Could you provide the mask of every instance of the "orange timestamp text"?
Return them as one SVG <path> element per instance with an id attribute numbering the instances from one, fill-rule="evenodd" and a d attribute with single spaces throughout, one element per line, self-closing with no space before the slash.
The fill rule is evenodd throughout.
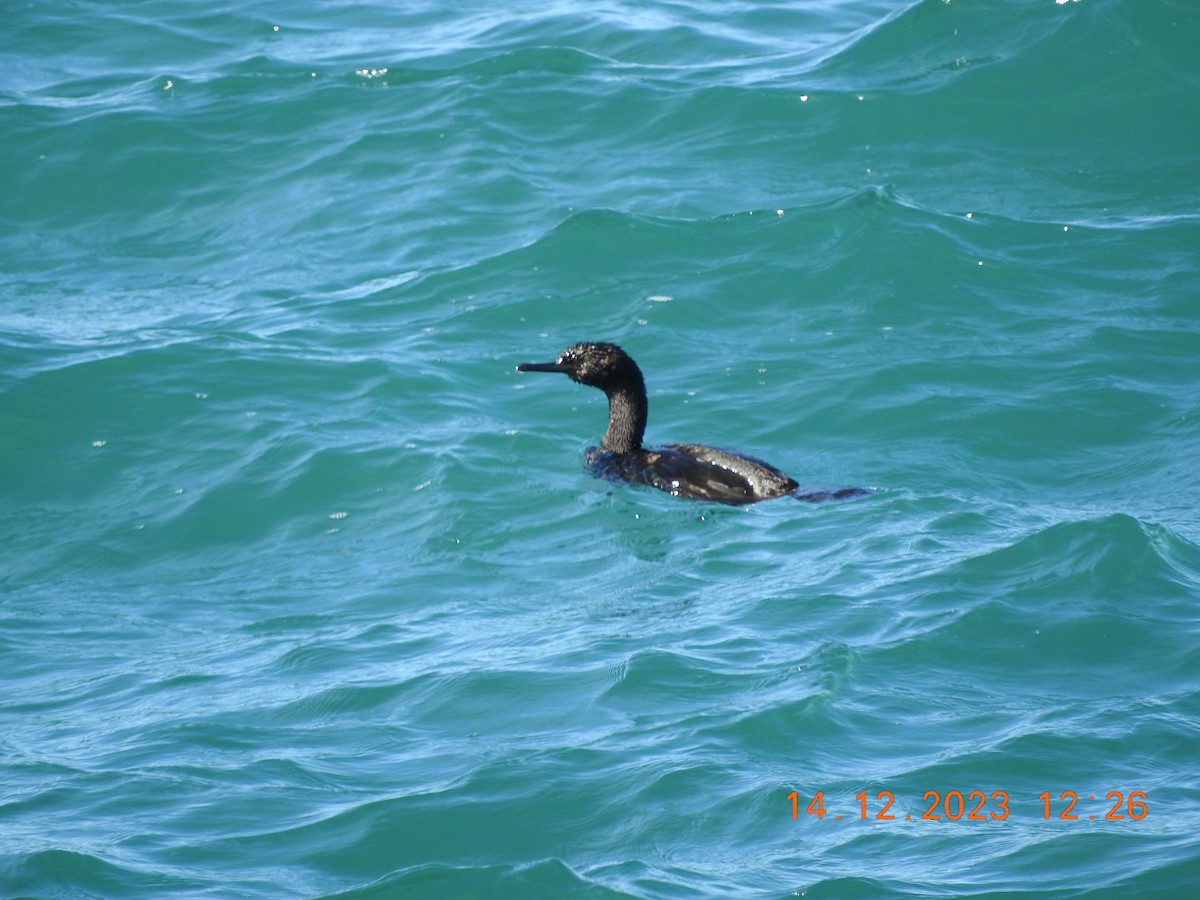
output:
<path id="1" fill-rule="evenodd" d="M 892 791 L 880 790 L 871 801 L 866 790 L 853 795 L 854 804 L 846 807 L 846 818 L 853 820 L 895 821 L 916 819 L 927 821 L 963 821 L 978 822 L 1007 820 L 1011 811 L 1009 793 L 1002 790 L 942 791 L 930 790 L 921 795 L 923 804 L 927 804 L 920 814 L 902 814 L 894 809 L 895 797 Z M 1095 794 L 1088 794 L 1082 802 L 1077 792 L 1068 790 L 1060 793 L 1056 801 L 1048 790 L 1038 795 L 1042 819 L 1068 821 L 1103 819 L 1108 821 L 1145 819 L 1149 813 L 1147 793 L 1141 791 L 1124 792 L 1112 789 L 1098 802 Z M 828 814 L 833 820 L 842 820 L 844 815 L 832 807 L 827 808 L 824 791 L 817 791 L 802 808 L 803 797 L 796 790 L 787 795 L 793 819 L 798 819 L 802 811 L 822 822 Z"/>

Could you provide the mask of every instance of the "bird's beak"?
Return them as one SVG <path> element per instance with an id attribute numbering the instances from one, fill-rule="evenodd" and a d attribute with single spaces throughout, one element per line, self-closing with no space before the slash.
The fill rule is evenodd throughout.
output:
<path id="1" fill-rule="evenodd" d="M 556 372 L 563 373 L 567 372 L 567 367 L 559 361 L 554 362 L 540 363 L 525 363 L 516 365 L 516 370 L 520 372 Z"/>

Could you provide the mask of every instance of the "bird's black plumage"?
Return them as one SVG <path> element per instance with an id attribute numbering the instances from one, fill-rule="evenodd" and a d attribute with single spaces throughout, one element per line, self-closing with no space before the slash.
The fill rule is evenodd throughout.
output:
<path id="1" fill-rule="evenodd" d="M 521 364 L 516 367 L 520 372 L 556 372 L 566 374 L 574 381 L 602 389 L 609 400 L 609 422 L 600 446 L 588 449 L 585 459 L 589 471 L 598 477 L 649 485 L 677 496 L 740 505 L 788 495 L 810 501 L 845 499 L 870 493 L 860 488 L 828 489 L 802 489 L 795 480 L 769 464 L 750 456 L 701 444 L 671 444 L 647 448 L 642 443 L 647 421 L 647 398 L 642 371 L 622 349 L 611 343 L 578 343 L 564 350 L 554 362 Z"/>

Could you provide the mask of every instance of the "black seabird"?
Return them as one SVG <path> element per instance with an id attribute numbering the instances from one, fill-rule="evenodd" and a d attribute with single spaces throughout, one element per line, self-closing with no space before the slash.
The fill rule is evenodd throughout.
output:
<path id="1" fill-rule="evenodd" d="M 642 372 L 630 356 L 612 343 L 578 343 L 564 350 L 554 362 L 518 364 L 517 372 L 562 372 L 574 381 L 602 389 L 609 400 L 609 423 L 600 446 L 587 449 L 585 459 L 588 470 L 597 477 L 649 485 L 676 496 L 739 505 L 785 496 L 808 501 L 843 499 L 867 495 L 869 491 L 859 488 L 803 488 L 783 472 L 756 458 L 701 444 L 669 444 L 645 449 L 642 444 L 647 418 L 647 397 Z"/>

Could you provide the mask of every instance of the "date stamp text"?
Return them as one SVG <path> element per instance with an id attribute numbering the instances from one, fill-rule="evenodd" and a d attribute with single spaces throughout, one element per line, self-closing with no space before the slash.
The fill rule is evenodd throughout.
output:
<path id="1" fill-rule="evenodd" d="M 893 791 L 880 790 L 871 798 L 866 790 L 855 794 L 852 802 L 826 804 L 825 791 L 818 791 L 809 798 L 794 790 L 787 795 L 792 819 L 799 819 L 802 813 L 823 822 L 827 816 L 832 820 L 879 821 L 909 820 L 971 822 L 1004 821 L 1014 812 L 1040 814 L 1043 820 L 1076 821 L 1082 820 L 1141 821 L 1149 815 L 1148 797 L 1144 791 L 1108 791 L 1102 799 L 1091 793 L 1082 799 L 1076 791 L 1068 790 L 1058 793 L 1056 800 L 1051 791 L 1043 791 L 1033 800 L 1024 800 L 1014 804 L 1008 792 L 975 790 L 925 791 L 919 804 L 913 805 L 909 813 L 897 808 Z"/>

